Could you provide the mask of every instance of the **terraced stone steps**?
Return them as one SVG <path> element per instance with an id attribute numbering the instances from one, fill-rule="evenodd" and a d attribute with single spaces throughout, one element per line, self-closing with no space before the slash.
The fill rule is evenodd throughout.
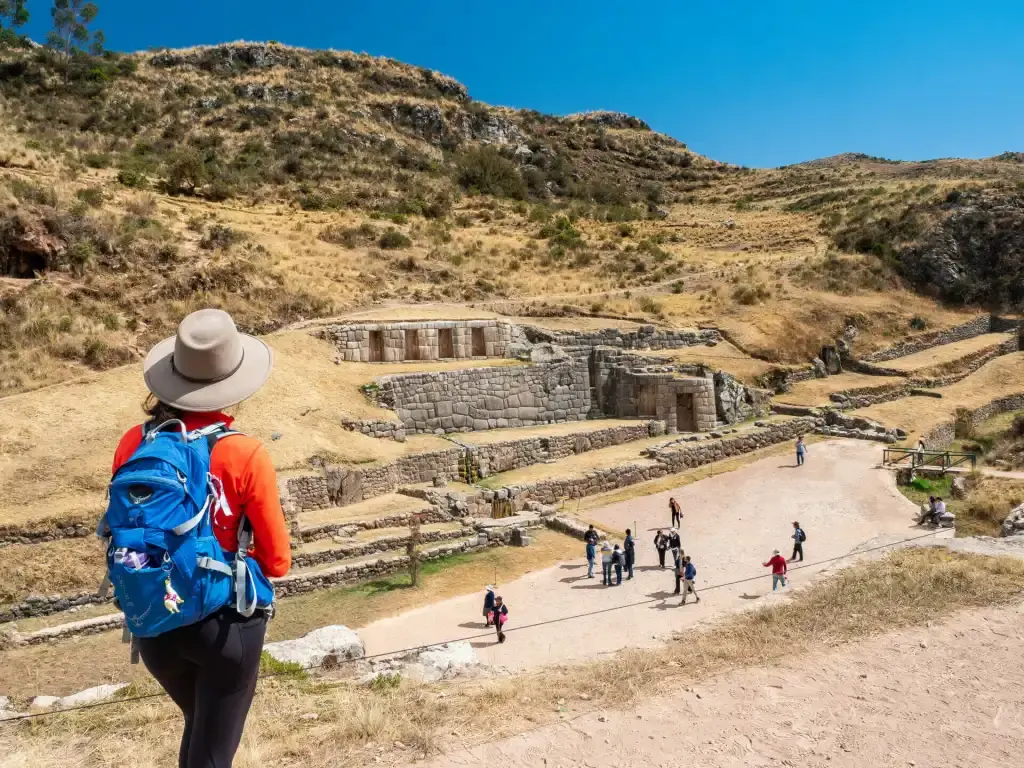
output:
<path id="1" fill-rule="evenodd" d="M 343 561 L 348 559 L 381 554 L 405 549 L 410 537 L 409 527 L 376 528 L 351 536 L 344 537 L 336 536 L 330 539 L 320 538 L 301 544 L 293 550 L 292 557 L 293 568 L 302 568 Z M 420 536 L 422 544 L 449 541 L 467 536 L 472 532 L 457 521 L 421 525 Z"/>

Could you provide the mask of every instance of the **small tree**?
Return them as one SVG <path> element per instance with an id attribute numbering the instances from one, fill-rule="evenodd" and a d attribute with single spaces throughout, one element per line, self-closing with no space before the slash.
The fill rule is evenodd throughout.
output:
<path id="1" fill-rule="evenodd" d="M 12 30 L 22 26 L 29 21 L 30 15 L 26 8 L 26 0 L 0 0 L 0 19 L 5 20 L 7 28 Z"/>
<path id="2" fill-rule="evenodd" d="M 167 177 L 165 185 L 169 194 L 194 194 L 195 189 L 208 182 L 210 174 L 209 170 L 203 158 L 197 150 L 186 147 L 176 151 L 168 158 L 166 171 Z"/>
<path id="3" fill-rule="evenodd" d="M 421 533 L 421 522 L 418 514 L 411 514 L 409 521 L 409 538 L 407 543 L 406 550 L 409 560 L 409 570 L 411 586 L 415 587 L 418 583 L 418 576 L 420 568 L 420 556 L 419 547 L 422 538 Z"/>
<path id="4" fill-rule="evenodd" d="M 63 53 L 65 60 L 65 83 L 69 78 L 70 61 L 73 55 L 83 52 L 83 46 L 93 55 L 98 56 L 103 53 L 105 41 L 104 33 L 100 30 L 90 33 L 88 26 L 96 17 L 99 10 L 95 3 L 84 0 L 55 0 L 51 12 L 54 27 L 47 36 L 47 45 Z"/>

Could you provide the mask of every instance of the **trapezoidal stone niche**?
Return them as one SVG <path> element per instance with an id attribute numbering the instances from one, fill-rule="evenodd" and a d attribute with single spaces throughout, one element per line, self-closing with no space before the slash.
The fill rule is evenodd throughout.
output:
<path id="1" fill-rule="evenodd" d="M 327 326 L 319 330 L 316 335 L 335 344 L 342 360 L 348 362 L 393 362 L 449 359 L 500 358 L 510 356 L 510 347 L 522 333 L 514 324 L 493 320 L 444 320 L 438 321 L 342 324 Z"/>
<path id="2" fill-rule="evenodd" d="M 664 422 L 669 433 L 713 431 L 717 424 L 714 382 L 711 377 L 680 377 L 670 374 L 660 373 L 650 374 L 622 371 L 611 415 L 623 418 L 653 419 Z"/>

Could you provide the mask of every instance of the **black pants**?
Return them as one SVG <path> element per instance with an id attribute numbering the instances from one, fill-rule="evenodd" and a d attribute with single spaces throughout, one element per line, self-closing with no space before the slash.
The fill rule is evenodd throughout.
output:
<path id="1" fill-rule="evenodd" d="M 665 566 L 666 549 L 658 549 L 658 553 L 660 568 L 664 568 Z"/>
<path id="2" fill-rule="evenodd" d="M 616 585 L 620 585 L 622 580 L 622 564 L 615 564 L 614 567 L 616 575 Z"/>
<path id="3" fill-rule="evenodd" d="M 801 562 L 803 559 L 803 550 L 801 542 L 794 542 L 792 560 L 797 560 L 798 558 Z M 797 557 L 799 554 L 799 558 Z"/>
<path id="4" fill-rule="evenodd" d="M 671 518 L 672 522 L 671 523 L 672 527 L 678 527 L 680 524 L 680 513 L 676 511 L 671 511 Z"/>
<path id="5" fill-rule="evenodd" d="M 681 578 L 677 569 L 675 575 L 675 587 L 674 594 L 680 594 L 681 588 Z"/>
<path id="6" fill-rule="evenodd" d="M 200 622 L 151 638 L 139 638 L 139 648 L 144 664 L 183 713 L 185 721 L 178 762 L 179 768 L 230 768 L 241 738 L 246 718 L 254 695 L 266 628 L 266 620 L 261 613 L 246 620 L 232 609 L 226 609 Z"/>

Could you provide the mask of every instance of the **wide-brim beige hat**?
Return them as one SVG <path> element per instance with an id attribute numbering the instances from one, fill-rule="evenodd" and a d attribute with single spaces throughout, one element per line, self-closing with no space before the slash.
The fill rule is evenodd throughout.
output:
<path id="1" fill-rule="evenodd" d="M 239 332 L 230 316 L 221 310 L 203 309 L 188 315 L 179 325 L 175 336 L 161 341 L 150 350 L 143 364 L 144 378 L 150 392 L 167 405 L 187 411 L 200 412 L 218 411 L 247 399 L 260 389 L 267 380 L 273 365 L 273 355 L 269 347 L 259 339 Z"/>

